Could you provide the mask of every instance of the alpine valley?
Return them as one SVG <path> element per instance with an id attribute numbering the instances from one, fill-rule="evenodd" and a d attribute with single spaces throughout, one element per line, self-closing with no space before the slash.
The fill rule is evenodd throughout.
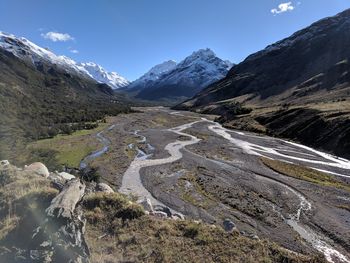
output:
<path id="1" fill-rule="evenodd" d="M 77 62 L 65 56 L 60 56 L 23 38 L 0 32 L 0 161 L 0 262 L 58 262 L 86 263 L 137 262 L 272 262 L 350 263 L 350 108 L 350 9 L 336 15 L 323 19 L 251 55 L 237 64 L 218 58 L 210 48 L 198 49 L 178 63 L 172 60 L 156 65 L 136 80 L 130 81 L 115 72 L 110 72 L 94 62 Z M 292 12 L 291 3 L 278 8 Z"/>

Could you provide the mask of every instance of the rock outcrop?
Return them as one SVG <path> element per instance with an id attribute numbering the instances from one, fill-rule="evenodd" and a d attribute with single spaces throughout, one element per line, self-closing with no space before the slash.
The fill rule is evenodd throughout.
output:
<path id="1" fill-rule="evenodd" d="M 1 160 L 0 163 L 1 167 L 6 167 L 11 164 L 9 162 L 8 160 Z"/>
<path id="2" fill-rule="evenodd" d="M 76 179 L 67 182 L 63 189 L 52 201 L 50 206 L 46 209 L 47 219 L 44 225 L 40 226 L 34 234 L 33 237 L 33 244 L 37 244 L 37 249 L 31 251 L 31 258 L 44 263 L 48 258 L 50 262 L 73 262 L 71 263 L 89 262 L 89 250 L 84 238 L 85 225 L 85 221 L 82 220 L 82 213 L 77 206 L 82 199 L 85 191 L 85 184 Z"/>
<path id="3" fill-rule="evenodd" d="M 152 212 L 154 211 L 153 206 L 149 198 L 145 198 L 144 200 L 140 202 L 140 204 L 144 209 L 144 210 L 148 212 Z"/>
<path id="4" fill-rule="evenodd" d="M 36 162 L 29 165 L 30 166 L 25 166 L 24 170 L 27 171 L 32 171 L 39 175 L 40 175 L 46 178 L 49 177 L 50 174 L 48 169 L 47 168 L 44 164 L 39 162 Z"/>
<path id="5" fill-rule="evenodd" d="M 96 186 L 95 190 L 98 192 L 110 193 L 114 193 L 114 190 L 108 185 L 104 183 L 98 183 Z"/>
<path id="6" fill-rule="evenodd" d="M 67 180 L 71 180 L 75 178 L 75 176 L 71 174 L 65 172 L 61 172 L 57 174 L 63 178 L 63 179 Z"/>
<path id="7" fill-rule="evenodd" d="M 233 221 L 229 219 L 225 219 L 223 223 L 224 230 L 229 233 L 232 233 L 235 229 L 236 231 L 236 226 Z"/>

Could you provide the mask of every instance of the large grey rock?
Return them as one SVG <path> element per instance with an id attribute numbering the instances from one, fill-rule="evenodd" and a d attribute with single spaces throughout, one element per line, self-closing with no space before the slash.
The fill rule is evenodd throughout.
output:
<path id="1" fill-rule="evenodd" d="M 177 213 L 173 213 L 172 216 L 173 219 L 178 219 L 183 220 L 186 218 L 181 214 Z"/>
<path id="2" fill-rule="evenodd" d="M 114 193 L 114 190 L 108 185 L 104 183 L 98 183 L 96 187 L 96 191 L 98 192 L 113 193 Z"/>
<path id="3" fill-rule="evenodd" d="M 24 170 L 27 171 L 31 171 L 37 174 L 46 178 L 49 177 L 50 174 L 48 169 L 47 168 L 44 164 L 39 162 L 36 162 L 29 165 L 30 166 L 25 166 Z"/>
<path id="4" fill-rule="evenodd" d="M 69 181 L 66 185 L 64 189 L 52 200 L 51 205 L 47 208 L 46 212 L 48 216 L 57 218 L 61 217 L 71 219 L 73 218 L 73 213 L 77 204 L 82 198 L 84 194 L 85 190 L 85 184 L 81 183 L 79 179 Z"/>
<path id="5" fill-rule="evenodd" d="M 32 259 L 35 259 L 35 262 L 58 262 L 85 263 L 89 262 L 89 250 L 84 238 L 85 226 L 81 209 L 77 206 L 82 199 L 85 191 L 85 184 L 76 178 L 67 182 L 62 190 L 52 201 L 50 206 L 46 209 L 47 219 L 44 224 L 37 229 L 33 236 L 32 249 L 30 252 Z"/>
<path id="6" fill-rule="evenodd" d="M 6 167 L 10 165 L 9 161 L 7 160 L 1 160 L 0 162 L 0 166 L 5 168 Z"/>
<path id="7" fill-rule="evenodd" d="M 170 209 L 168 207 L 160 205 L 156 205 L 155 207 L 154 205 L 154 210 L 156 211 L 160 211 L 166 213 L 168 217 L 172 217 L 172 213 Z"/>
<path id="8" fill-rule="evenodd" d="M 73 175 L 65 172 L 61 172 L 57 174 L 62 177 L 64 179 L 69 181 L 70 180 L 74 179 L 76 177 Z"/>
<path id="9" fill-rule="evenodd" d="M 168 218 L 168 215 L 164 212 L 159 211 L 155 211 L 149 214 L 159 218 Z"/>
<path id="10" fill-rule="evenodd" d="M 223 223 L 224 230 L 229 233 L 232 233 L 236 228 L 236 224 L 235 226 L 234 222 L 229 219 L 225 219 Z"/>
<path id="11" fill-rule="evenodd" d="M 144 200 L 140 202 L 140 204 L 144 209 L 144 210 L 148 212 L 152 212 L 154 211 L 153 206 L 149 198 L 145 198 Z"/>

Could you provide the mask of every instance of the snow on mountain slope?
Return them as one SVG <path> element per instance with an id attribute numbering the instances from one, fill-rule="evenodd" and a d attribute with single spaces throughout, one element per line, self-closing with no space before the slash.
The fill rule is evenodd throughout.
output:
<path id="1" fill-rule="evenodd" d="M 169 99 L 190 97 L 210 84 L 223 78 L 233 65 L 231 62 L 223 60 L 217 57 L 213 51 L 209 49 L 201 49 L 192 53 L 192 54 L 176 65 L 175 62 L 166 62 L 156 66 L 143 76 L 129 85 L 128 88 L 139 92 L 136 97 L 149 100 Z M 159 72 L 156 70 L 159 68 L 163 68 L 164 65 L 168 66 L 166 70 Z M 155 70 L 158 74 L 153 74 Z"/>
<path id="2" fill-rule="evenodd" d="M 134 88 L 138 89 L 142 89 L 146 87 L 152 82 L 157 81 L 160 77 L 162 75 L 172 70 L 176 67 L 177 63 L 173 60 L 169 60 L 157 65 L 153 67 L 145 74 L 136 80 L 131 83 L 131 84 L 126 88 L 130 90 Z"/>
<path id="3" fill-rule="evenodd" d="M 212 50 L 207 48 L 208 49 L 201 49 L 193 53 L 178 64 L 175 69 L 168 74 L 164 76 L 161 80 L 164 84 L 174 84 L 185 81 L 193 81 L 193 84 L 201 87 L 205 87 L 210 84 L 222 78 L 226 75 L 228 71 L 233 65 L 231 62 L 222 60 L 216 56 L 216 55 Z"/>
<path id="4" fill-rule="evenodd" d="M 11 34 L 8 34 L 0 31 L 0 47 L 12 53 L 17 57 L 23 60 L 31 62 L 35 65 L 41 62 L 47 62 L 58 66 L 67 72 L 77 74 L 81 74 L 94 79 L 99 82 L 108 84 L 114 89 L 128 85 L 129 83 L 128 81 L 116 73 L 114 72 L 107 72 L 100 66 L 93 63 L 78 63 L 68 57 L 64 56 L 58 56 L 49 50 L 38 46 L 25 38 L 19 38 Z"/>
<path id="5" fill-rule="evenodd" d="M 90 75 L 93 78 L 97 81 L 103 83 L 107 84 L 113 88 L 113 89 L 117 89 L 129 85 L 129 81 L 124 78 L 117 73 L 115 72 L 108 72 L 104 70 L 101 66 L 96 64 L 92 62 L 87 62 L 89 63 L 80 63 L 79 65 L 85 69 Z"/>

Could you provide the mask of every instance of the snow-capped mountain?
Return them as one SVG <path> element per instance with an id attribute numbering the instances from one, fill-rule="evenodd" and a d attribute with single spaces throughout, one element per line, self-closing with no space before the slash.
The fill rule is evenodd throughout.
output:
<path id="1" fill-rule="evenodd" d="M 321 103 L 328 101 L 346 100 L 350 93 L 350 60 L 350 12 L 350 8 L 335 16 L 326 18 L 316 22 L 305 28 L 296 32 L 288 37 L 268 46 L 264 49 L 248 56 L 245 60 L 233 67 L 223 79 L 203 90 L 195 96 L 178 107 L 182 109 L 199 110 L 205 109 L 209 104 L 213 109 L 213 105 L 220 106 L 222 101 L 234 99 L 243 96 L 249 98 L 249 105 L 256 104 L 260 106 L 285 105 L 304 105 L 308 103 Z"/>
<path id="2" fill-rule="evenodd" d="M 80 63 L 79 66 L 83 67 L 88 73 L 89 75 L 97 81 L 108 85 L 114 89 L 118 89 L 129 85 L 131 83 L 130 82 L 115 72 L 108 72 L 103 68 L 99 65 L 96 64 L 92 62 L 87 62 L 89 63 Z"/>
<path id="3" fill-rule="evenodd" d="M 205 87 L 210 84 L 222 78 L 226 75 L 228 71 L 233 65 L 231 62 L 220 59 L 216 55 L 211 49 L 207 48 L 208 49 L 201 49 L 193 53 L 182 61 L 168 74 L 164 75 L 161 81 L 165 84 L 174 84 L 191 81 L 195 86 Z"/>
<path id="4" fill-rule="evenodd" d="M 127 86 L 134 91 L 138 90 L 140 92 L 135 96 L 138 98 L 150 100 L 171 100 L 176 101 L 193 96 L 196 93 L 210 84 L 226 76 L 227 72 L 233 65 L 230 61 L 225 61 L 217 57 L 213 51 L 209 49 L 200 49 L 184 59 L 184 60 L 177 64 L 171 60 L 154 67 L 147 73 L 139 79 Z"/>
<path id="5" fill-rule="evenodd" d="M 59 56 L 50 51 L 35 44 L 23 37 L 19 38 L 11 34 L 8 34 L 0 31 L 0 47 L 6 50 L 21 59 L 33 63 L 35 66 L 39 63 L 44 62 L 56 65 L 67 72 L 75 74 L 79 74 L 95 79 L 97 82 L 109 84 L 114 89 L 128 85 L 130 83 L 115 72 L 107 72 L 100 66 L 93 63 L 78 63 L 66 56 Z"/>
<path id="6" fill-rule="evenodd" d="M 172 70 L 176 67 L 177 63 L 173 60 L 169 60 L 157 65 L 153 67 L 145 74 L 136 80 L 131 83 L 127 88 L 128 90 L 137 89 L 139 90 L 145 88 L 149 85 L 160 78 L 160 76 Z"/>

